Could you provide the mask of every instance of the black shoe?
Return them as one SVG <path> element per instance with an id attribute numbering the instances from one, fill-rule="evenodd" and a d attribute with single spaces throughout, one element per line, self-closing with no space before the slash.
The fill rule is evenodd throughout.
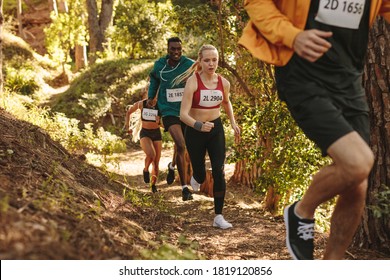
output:
<path id="1" fill-rule="evenodd" d="M 286 244 L 289 252 L 293 259 L 300 260 L 313 260 L 314 242 L 314 219 L 301 219 L 296 216 L 294 210 L 297 203 L 297 202 L 285 208 L 284 213 L 284 219 L 286 227 Z"/>
<path id="2" fill-rule="evenodd" d="M 152 185 L 152 192 L 154 193 L 158 192 L 158 191 L 155 185 Z"/>
<path id="3" fill-rule="evenodd" d="M 189 187 L 185 187 L 182 191 L 182 199 L 183 201 L 192 200 L 193 198 L 192 194 L 188 188 Z"/>
<path id="4" fill-rule="evenodd" d="M 173 183 L 175 174 L 174 169 L 171 169 L 170 166 L 171 163 L 169 163 L 168 166 L 168 172 L 166 180 L 169 185 Z"/>
<path id="5" fill-rule="evenodd" d="M 149 183 L 150 181 L 150 176 L 149 171 L 143 171 L 143 178 L 145 183 Z"/>

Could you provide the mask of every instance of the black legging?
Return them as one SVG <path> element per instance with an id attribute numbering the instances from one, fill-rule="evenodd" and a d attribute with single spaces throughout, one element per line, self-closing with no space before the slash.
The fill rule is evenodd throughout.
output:
<path id="1" fill-rule="evenodd" d="M 186 126 L 185 135 L 185 139 L 187 150 L 189 154 L 192 166 L 193 174 L 194 179 L 199 183 L 203 183 L 206 177 L 205 159 L 206 151 L 207 151 L 211 162 L 213 179 L 214 183 L 213 186 L 214 206 L 215 214 L 222 214 L 222 210 L 224 205 L 224 199 L 226 190 L 226 186 L 224 168 L 226 150 L 225 149 L 225 135 L 221 119 L 219 118 L 213 121 L 215 127 L 209 132 L 200 132 L 191 127 Z"/>

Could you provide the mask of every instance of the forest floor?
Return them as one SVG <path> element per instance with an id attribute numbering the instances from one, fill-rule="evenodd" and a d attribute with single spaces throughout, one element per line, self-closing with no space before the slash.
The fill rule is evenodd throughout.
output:
<path id="1" fill-rule="evenodd" d="M 166 237 L 170 242 L 176 243 L 180 236 L 184 236 L 192 243 L 198 244 L 196 248 L 197 252 L 206 259 L 221 260 L 251 260 L 255 259 L 278 260 L 291 259 L 285 244 L 285 228 L 282 216 L 274 216 L 264 211 L 261 203 L 261 197 L 257 196 L 251 189 L 233 183 L 229 180 L 234 171 L 234 165 L 228 163 L 225 167 L 227 186 L 227 192 L 223 216 L 233 224 L 233 228 L 226 230 L 217 229 L 212 226 L 214 216 L 213 199 L 202 193 L 195 193 L 191 201 L 182 201 L 181 192 L 177 170 L 175 171 L 176 179 L 172 185 L 166 184 L 167 165 L 172 159 L 172 149 L 163 149 L 160 164 L 160 180 L 157 184 L 158 193 L 152 194 L 148 185 L 143 182 L 142 172 L 144 164 L 144 155 L 141 149 L 132 148 L 118 158 L 118 163 L 108 168 L 112 172 L 128 176 L 135 179 L 137 183 L 134 187 L 141 191 L 154 196 L 158 196 L 166 203 L 166 207 L 181 220 L 180 226 L 173 226 Z M 350 248 L 346 255 L 346 259 L 390 259 L 390 256 L 385 256 L 376 252 L 354 248 Z M 315 239 L 315 259 L 321 259 L 326 244 L 327 234 L 317 233 Z M 153 228 L 153 221 L 144 220 L 144 227 Z"/>

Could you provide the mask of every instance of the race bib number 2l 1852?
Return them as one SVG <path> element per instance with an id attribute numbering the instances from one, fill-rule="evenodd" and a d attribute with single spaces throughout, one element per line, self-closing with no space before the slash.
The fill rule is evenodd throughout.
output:
<path id="1" fill-rule="evenodd" d="M 320 0 L 319 9 L 315 20 L 319 22 L 334 26 L 352 29 L 358 29 L 364 10 L 366 0 Z"/>
<path id="2" fill-rule="evenodd" d="M 173 89 L 167 89 L 166 92 L 167 96 L 167 101 L 170 102 L 181 102 L 182 100 L 184 89 L 185 88 L 177 88 Z"/>

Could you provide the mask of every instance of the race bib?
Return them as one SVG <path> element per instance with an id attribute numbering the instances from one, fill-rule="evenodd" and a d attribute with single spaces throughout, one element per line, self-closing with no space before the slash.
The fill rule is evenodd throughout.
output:
<path id="1" fill-rule="evenodd" d="M 185 88 L 177 88 L 173 89 L 168 89 L 166 90 L 167 96 L 167 101 L 170 102 L 181 102 L 182 100 L 184 89 Z"/>
<path id="2" fill-rule="evenodd" d="M 156 121 L 156 119 L 158 115 L 158 110 L 155 109 L 143 108 L 142 113 L 142 118 L 143 120 L 152 121 Z"/>
<path id="3" fill-rule="evenodd" d="M 330 25 L 340 27 L 352 29 L 358 29 L 364 11 L 365 1 L 366 0 L 320 0 L 318 13 L 315 19 L 316 21 Z"/>
<path id="4" fill-rule="evenodd" d="M 203 107 L 213 107 L 218 105 L 222 102 L 223 98 L 223 96 L 222 91 L 218 90 L 201 90 L 200 93 L 200 98 L 199 105 Z"/>

